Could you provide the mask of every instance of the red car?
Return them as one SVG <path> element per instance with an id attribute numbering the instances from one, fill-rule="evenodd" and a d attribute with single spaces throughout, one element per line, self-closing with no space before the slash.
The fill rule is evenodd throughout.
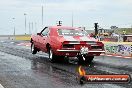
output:
<path id="1" fill-rule="evenodd" d="M 89 36 L 86 31 L 79 28 L 68 27 L 60 26 L 48 26 L 50 27 L 46 27 L 39 33 L 36 34 L 38 35 L 32 35 L 31 38 L 31 50 L 32 54 L 36 54 L 38 51 L 42 51 L 49 54 L 49 60 L 52 62 L 56 61 L 58 58 L 63 59 L 65 56 L 70 57 L 78 57 L 79 61 L 82 62 L 91 62 L 93 60 L 94 56 L 99 56 L 100 54 L 105 52 L 104 49 L 104 45 L 103 43 L 96 40 L 96 39 Z"/>

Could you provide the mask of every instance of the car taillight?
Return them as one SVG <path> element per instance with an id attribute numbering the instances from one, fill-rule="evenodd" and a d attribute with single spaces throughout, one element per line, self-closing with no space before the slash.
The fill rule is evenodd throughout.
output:
<path id="1" fill-rule="evenodd" d="M 103 46 L 105 45 L 101 42 L 97 42 L 97 45 L 102 46 Z"/>
<path id="2" fill-rule="evenodd" d="M 63 44 L 69 44 L 71 42 L 68 41 L 64 41 Z"/>

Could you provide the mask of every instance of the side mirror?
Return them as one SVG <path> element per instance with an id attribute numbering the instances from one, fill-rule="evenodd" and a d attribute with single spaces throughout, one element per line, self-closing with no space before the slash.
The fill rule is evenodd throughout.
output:
<path id="1" fill-rule="evenodd" d="M 41 35 L 41 33 L 37 33 L 37 35 Z"/>

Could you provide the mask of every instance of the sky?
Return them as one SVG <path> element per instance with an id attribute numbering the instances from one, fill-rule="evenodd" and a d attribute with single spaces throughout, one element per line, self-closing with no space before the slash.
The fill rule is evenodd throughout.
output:
<path id="1" fill-rule="evenodd" d="M 98 23 L 100 28 L 110 28 L 110 26 L 116 26 L 121 28 L 128 27 L 132 27 L 132 0 L 0 0 L 0 35 L 12 35 L 14 32 L 14 26 L 15 28 L 15 33 L 18 34 L 22 34 L 27 33 L 25 34 L 31 33 L 35 33 L 40 31 L 46 26 L 55 26 L 58 21 L 62 21 L 62 25 L 67 26 L 72 26 L 72 16 L 73 18 L 73 26 L 76 27 L 86 27 L 86 29 L 94 30 L 94 23 Z M 26 31 L 25 28 L 25 18 L 24 13 L 26 13 Z M 43 7 L 43 26 L 42 23 L 42 5 Z M 29 27 L 30 24 L 30 29 Z M 33 28 L 32 26 L 33 24 Z"/>

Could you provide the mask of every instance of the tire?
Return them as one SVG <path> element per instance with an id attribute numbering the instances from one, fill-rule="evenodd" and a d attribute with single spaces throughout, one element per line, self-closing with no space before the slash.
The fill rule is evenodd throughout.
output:
<path id="1" fill-rule="evenodd" d="M 56 56 L 57 59 L 55 60 L 60 63 L 62 62 L 66 62 L 65 56 Z"/>
<path id="2" fill-rule="evenodd" d="M 92 63 L 94 56 L 86 56 L 85 59 L 86 57 L 86 62 L 90 64 Z"/>
<path id="3" fill-rule="evenodd" d="M 85 63 L 91 64 L 93 60 L 94 56 L 84 56 L 85 60 L 82 59 L 84 58 L 80 55 L 79 57 L 78 55 L 79 63 L 80 64 L 87 64 Z"/>
<path id="4" fill-rule="evenodd" d="M 48 49 L 49 57 L 49 61 L 53 63 L 56 62 L 63 62 L 64 60 L 64 56 L 58 56 L 54 54 L 51 48 Z"/>
<path id="5" fill-rule="evenodd" d="M 86 61 L 84 61 L 82 56 L 81 55 L 77 56 L 79 65 L 80 64 L 82 64 Z"/>
<path id="6" fill-rule="evenodd" d="M 32 54 L 36 54 L 37 53 L 37 49 L 34 44 L 33 42 L 31 45 L 31 52 Z"/>
<path id="7" fill-rule="evenodd" d="M 56 61 L 56 55 L 54 55 L 52 49 L 50 48 L 48 49 L 49 57 L 49 61 L 53 63 Z"/>

